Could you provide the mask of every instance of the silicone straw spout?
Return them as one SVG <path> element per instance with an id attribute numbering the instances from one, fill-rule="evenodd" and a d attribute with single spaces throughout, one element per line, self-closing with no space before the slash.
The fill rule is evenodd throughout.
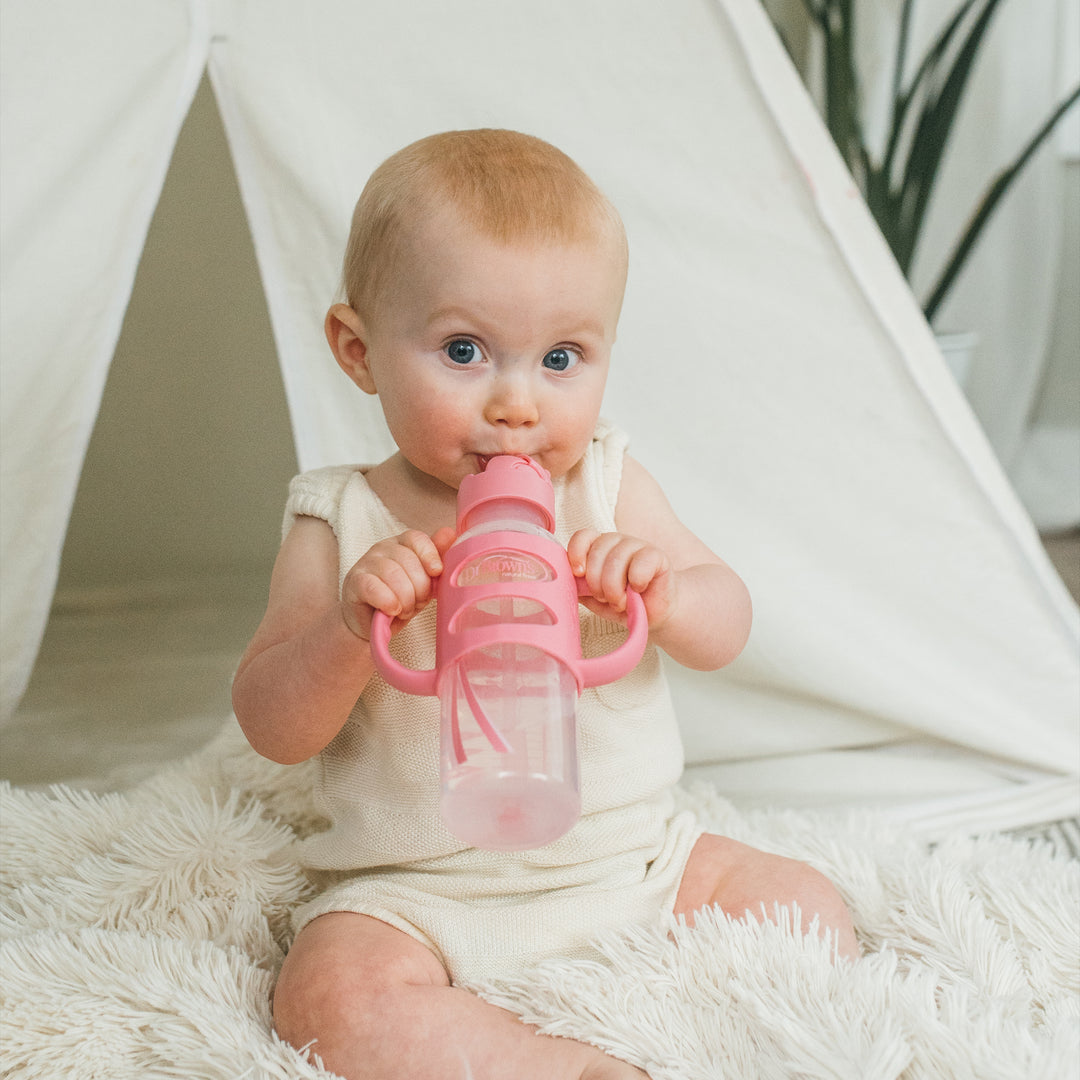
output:
<path id="1" fill-rule="evenodd" d="M 549 472 L 532 459 L 523 455 L 498 455 L 489 460 L 483 472 L 465 477 L 459 486 L 457 504 L 457 527 L 459 534 L 465 531 L 483 515 L 485 508 L 492 508 L 494 504 L 514 503 L 538 515 L 543 528 L 552 533 L 555 527 L 555 500 Z"/>

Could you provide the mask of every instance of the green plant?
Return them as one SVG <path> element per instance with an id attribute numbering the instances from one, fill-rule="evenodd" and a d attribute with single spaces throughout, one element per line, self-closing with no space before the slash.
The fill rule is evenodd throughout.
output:
<path id="1" fill-rule="evenodd" d="M 884 152 L 877 158 L 867 148 L 855 51 L 855 0 L 801 0 L 808 15 L 824 37 L 824 110 L 827 126 L 860 187 L 868 205 L 905 276 L 909 276 L 911 265 L 925 222 L 927 208 L 962 98 L 989 25 L 1002 0 L 965 0 L 926 51 L 906 86 L 910 29 L 916 0 L 904 0 L 900 13 L 890 106 Z M 1062 116 L 1080 97 L 1079 85 L 1061 101 L 1012 162 L 992 178 L 961 231 L 923 306 L 926 317 L 931 322 L 966 262 L 982 230 L 1020 172 Z"/>

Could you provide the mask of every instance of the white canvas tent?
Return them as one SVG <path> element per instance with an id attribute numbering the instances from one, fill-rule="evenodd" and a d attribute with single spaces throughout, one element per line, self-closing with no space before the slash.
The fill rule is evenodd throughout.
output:
<path id="1" fill-rule="evenodd" d="M 321 340 L 321 317 L 333 293 L 350 209 L 368 172 L 392 150 L 432 130 L 477 126 L 517 127 L 556 142 L 580 162 L 621 207 L 630 235 L 633 265 L 606 412 L 633 433 L 633 450 L 660 478 L 685 520 L 742 572 L 756 601 L 754 640 L 735 666 L 715 676 L 673 672 L 692 769 L 742 801 L 882 805 L 926 828 L 1019 826 L 1078 813 L 1078 617 L 974 420 L 756 0 L 555 0 L 540 7 L 490 0 L 364 4 L 353 1 L 105 0 L 93 6 L 6 0 L 3 12 L 3 138 L 2 549 L 3 699 L 9 715 L 25 686 L 48 614 L 68 513 L 141 250 L 179 128 L 207 64 L 227 132 L 266 290 L 301 467 L 382 458 L 390 445 L 374 402 L 348 390 Z"/>

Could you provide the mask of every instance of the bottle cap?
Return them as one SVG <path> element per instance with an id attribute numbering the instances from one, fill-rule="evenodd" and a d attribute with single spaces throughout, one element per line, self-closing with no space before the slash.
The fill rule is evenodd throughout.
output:
<path id="1" fill-rule="evenodd" d="M 549 472 L 530 458 L 522 455 L 499 455 L 490 459 L 482 473 L 466 476 L 460 483 L 457 502 L 457 529 L 460 534 L 466 530 L 468 515 L 484 504 L 496 501 L 515 501 L 524 503 L 543 515 L 546 531 L 555 532 L 555 500 Z"/>

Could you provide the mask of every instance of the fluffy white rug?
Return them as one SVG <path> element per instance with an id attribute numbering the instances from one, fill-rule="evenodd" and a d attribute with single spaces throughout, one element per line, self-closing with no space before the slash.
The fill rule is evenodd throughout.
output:
<path id="1" fill-rule="evenodd" d="M 694 930 L 672 925 L 670 934 L 630 929 L 601 943 L 608 963 L 548 962 L 518 979 L 476 988 L 548 1032 L 591 1041 L 647 1069 L 654 1080 L 895 1080 L 1074 1080 L 1080 1070 L 1080 864 L 1055 855 L 1049 845 L 999 837 L 952 839 L 933 848 L 864 814 L 847 818 L 787 812 L 740 814 L 710 788 L 684 792 L 711 829 L 814 864 L 834 879 L 852 907 L 866 955 L 854 965 L 833 966 L 821 941 L 795 936 L 784 926 L 702 918 Z M 254 756 L 237 732 L 228 732 L 200 754 L 123 794 L 97 796 L 56 788 L 47 793 L 3 789 L 3 1004 L 0 1073 L 15 1080 L 236 1080 L 240 1077 L 326 1079 L 332 1075 L 273 1036 L 268 997 L 287 942 L 288 914 L 310 889 L 302 874 L 281 852 L 292 836 L 316 828 L 306 765 L 283 770 Z"/>

